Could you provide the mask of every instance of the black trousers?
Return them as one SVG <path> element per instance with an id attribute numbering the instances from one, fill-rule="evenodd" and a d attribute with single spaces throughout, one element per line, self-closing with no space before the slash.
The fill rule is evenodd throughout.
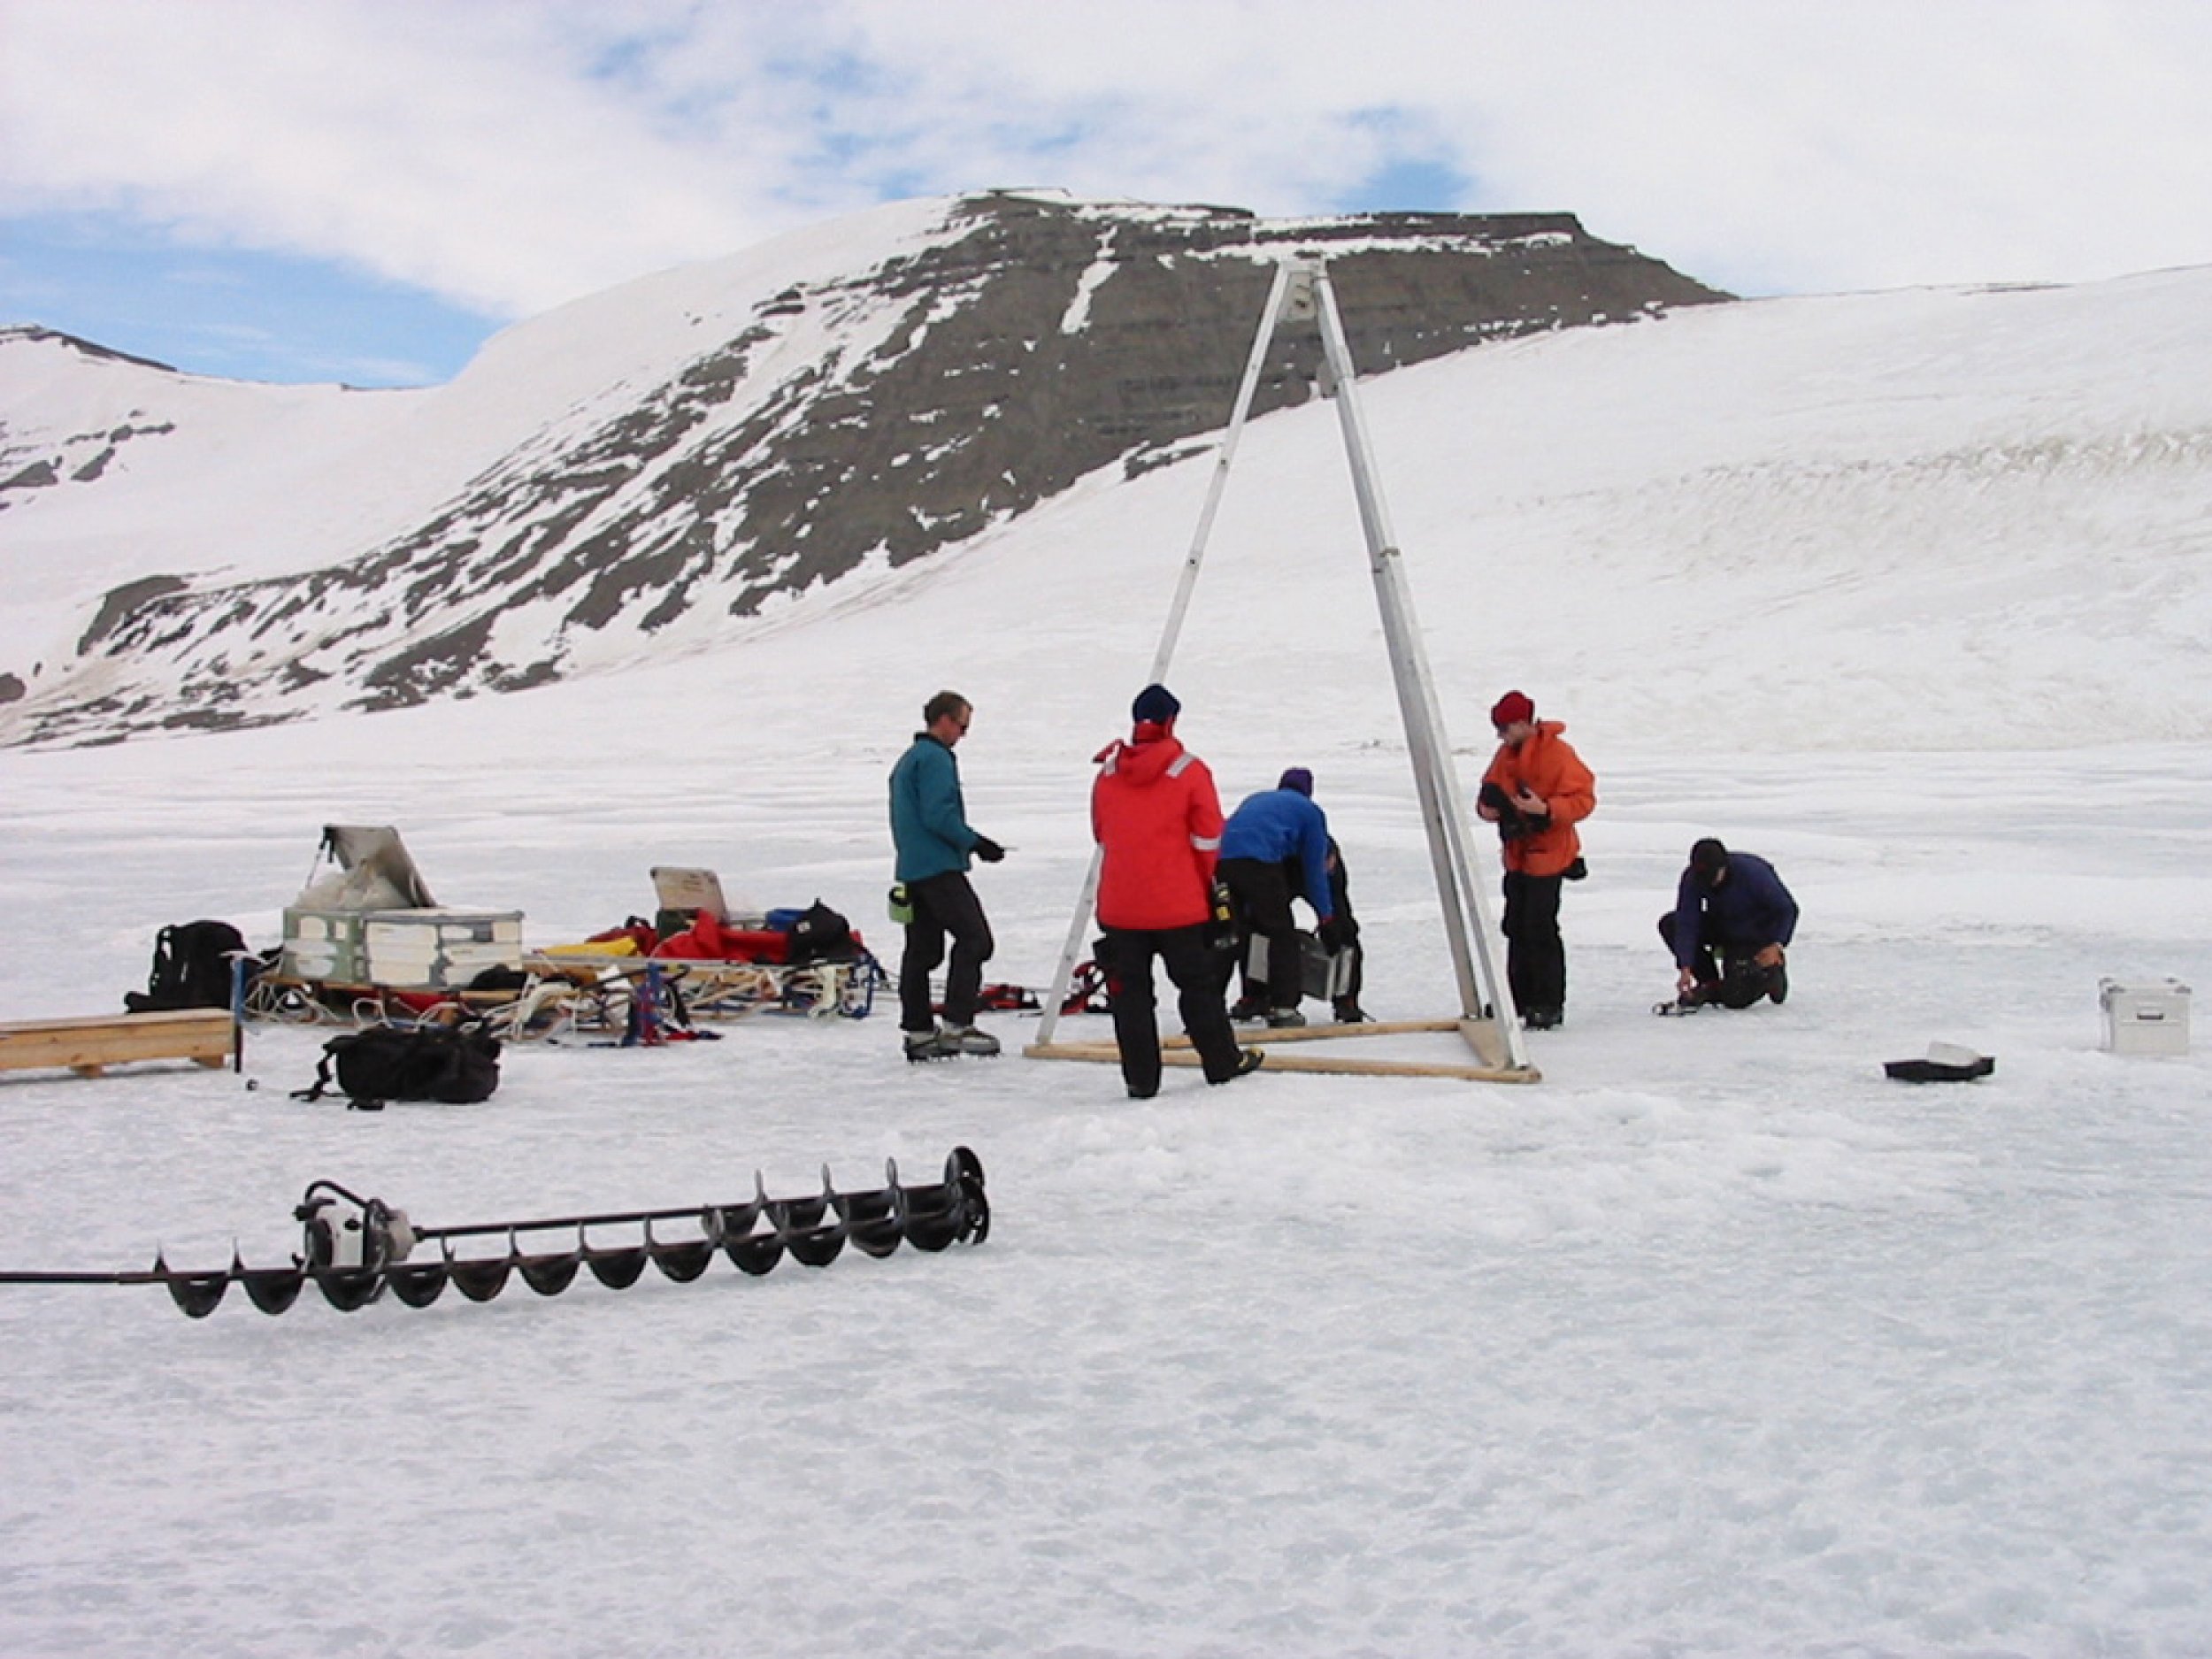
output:
<path id="1" fill-rule="evenodd" d="M 905 929 L 899 978 L 902 1030 L 911 1033 L 934 1030 L 936 1020 L 930 987 L 930 975 L 945 958 L 947 938 L 951 941 L 951 960 L 947 977 L 944 1015 L 948 1025 L 971 1025 L 978 1006 L 983 965 L 995 951 L 995 941 L 979 899 L 964 872 L 950 872 L 904 884 L 915 915 Z"/>
<path id="2" fill-rule="evenodd" d="M 1363 949 L 1358 941 L 1357 923 L 1350 921 L 1340 910 L 1337 914 L 1347 921 L 1348 941 L 1339 954 L 1340 959 L 1348 957 L 1348 966 L 1345 971 L 1336 1001 L 1340 1003 L 1357 1003 L 1363 987 Z"/>
<path id="3" fill-rule="evenodd" d="M 1558 920 L 1563 878 L 1507 872 L 1503 880 L 1504 908 L 1502 926 L 1507 942 L 1508 982 L 1517 1009 L 1525 1015 L 1532 1011 L 1563 1012 L 1566 993 L 1566 963 Z"/>
<path id="4" fill-rule="evenodd" d="M 1772 941 L 1738 940 L 1717 932 L 1709 924 L 1701 930 L 1700 945 L 1694 956 L 1693 970 L 1699 983 L 1711 984 L 1724 978 L 1719 958 L 1749 957 Z M 1658 918 L 1658 931 L 1671 956 L 1674 953 L 1678 930 L 1676 911 L 1668 910 Z"/>
<path id="5" fill-rule="evenodd" d="M 1157 1091 L 1163 1070 L 1153 970 L 1156 956 L 1177 988 L 1180 1023 L 1199 1055 L 1209 1083 L 1225 1082 L 1234 1075 L 1241 1053 L 1223 999 L 1228 975 L 1227 954 L 1207 946 L 1203 924 L 1167 930 L 1106 929 L 1094 947 L 1094 957 L 1103 972 L 1124 1079 L 1130 1090 L 1147 1096 Z"/>
<path id="6" fill-rule="evenodd" d="M 1281 864 L 1240 857 L 1219 860 L 1216 874 L 1230 891 L 1238 922 L 1237 964 L 1246 995 L 1259 995 L 1250 968 L 1249 938 L 1257 933 L 1267 941 L 1267 967 L 1264 989 L 1273 1008 L 1296 1009 L 1302 1000 L 1302 982 L 1301 955 L 1287 873 Z"/>
<path id="7" fill-rule="evenodd" d="M 1363 948 L 1359 944 L 1360 928 L 1351 907 L 1348 893 L 1348 872 L 1340 850 L 1333 838 L 1330 844 L 1333 856 L 1329 873 L 1333 913 L 1341 929 L 1345 943 L 1339 954 L 1340 962 L 1348 960 L 1336 1002 L 1356 1004 L 1363 985 Z"/>

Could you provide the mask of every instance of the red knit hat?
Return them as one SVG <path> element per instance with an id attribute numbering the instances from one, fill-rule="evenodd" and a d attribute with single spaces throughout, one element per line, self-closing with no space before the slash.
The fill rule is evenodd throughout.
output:
<path id="1" fill-rule="evenodd" d="M 1494 727 L 1502 729 L 1517 722 L 1532 721 L 1535 711 L 1532 701 L 1520 690 L 1510 690 L 1493 706 L 1490 718 Z"/>

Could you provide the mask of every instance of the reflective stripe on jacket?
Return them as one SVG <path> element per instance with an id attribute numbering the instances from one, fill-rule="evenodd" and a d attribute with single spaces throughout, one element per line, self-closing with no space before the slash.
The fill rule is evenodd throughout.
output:
<path id="1" fill-rule="evenodd" d="M 1135 742 L 1116 742 L 1102 757 L 1091 803 L 1094 837 L 1104 851 L 1095 915 L 1102 926 L 1133 930 L 1159 930 L 1202 924 L 1210 918 L 1210 892 L 1224 822 L 1210 768 L 1171 735 Z"/>

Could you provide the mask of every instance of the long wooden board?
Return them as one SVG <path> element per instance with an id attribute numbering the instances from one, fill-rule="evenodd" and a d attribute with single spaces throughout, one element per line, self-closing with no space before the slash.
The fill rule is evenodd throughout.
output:
<path id="1" fill-rule="evenodd" d="M 82 1076 L 97 1076 L 109 1065 L 155 1059 L 188 1059 L 207 1067 L 220 1067 L 231 1057 L 233 1018 L 227 1010 L 182 1010 L 0 1024 L 0 1071 L 59 1066 Z"/>

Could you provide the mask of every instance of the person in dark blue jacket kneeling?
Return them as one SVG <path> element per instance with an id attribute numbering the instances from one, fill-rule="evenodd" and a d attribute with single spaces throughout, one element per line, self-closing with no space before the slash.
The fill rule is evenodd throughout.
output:
<path id="1" fill-rule="evenodd" d="M 1326 816 L 1311 798 L 1312 774 L 1302 767 L 1286 770 L 1278 787 L 1248 796 L 1229 817 L 1223 830 L 1217 876 L 1233 901 L 1239 930 L 1239 962 L 1245 990 L 1231 1016 L 1237 1018 L 1263 1018 L 1271 1027 L 1303 1025 L 1302 953 L 1290 901 L 1296 890 L 1316 911 L 1321 941 L 1333 954 L 1350 942 L 1333 909 L 1333 892 L 1327 864 L 1330 839 Z M 1251 971 L 1249 941 L 1255 933 L 1267 941 L 1265 985 Z"/>
<path id="2" fill-rule="evenodd" d="M 1717 1003 L 1742 1009 L 1765 997 L 1778 1004 L 1787 997 L 1786 952 L 1799 918 L 1798 905 L 1770 862 L 1754 854 L 1730 851 L 1719 840 L 1708 837 L 1695 842 L 1678 885 L 1676 908 L 1660 918 L 1658 927 L 1678 965 L 1678 1002 L 1685 1007 Z"/>

